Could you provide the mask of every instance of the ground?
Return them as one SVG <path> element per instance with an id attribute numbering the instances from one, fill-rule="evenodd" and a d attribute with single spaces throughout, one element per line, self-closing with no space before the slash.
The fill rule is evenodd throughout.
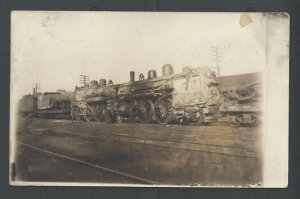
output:
<path id="1" fill-rule="evenodd" d="M 245 186 L 260 185 L 262 182 L 261 127 L 242 127 L 236 128 L 225 125 L 197 126 L 126 123 L 106 124 L 102 122 L 72 122 L 68 120 L 49 120 L 23 117 L 18 120 L 16 149 L 13 173 L 13 180 L 18 181 L 41 182 L 76 182 L 134 184 L 180 185 L 229 186 Z"/>

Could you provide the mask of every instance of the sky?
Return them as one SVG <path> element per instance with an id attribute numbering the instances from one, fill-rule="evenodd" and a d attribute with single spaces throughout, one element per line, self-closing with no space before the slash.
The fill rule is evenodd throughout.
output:
<path id="1" fill-rule="evenodd" d="M 11 89 L 13 97 L 18 98 L 25 94 L 32 93 L 33 83 L 38 83 L 40 92 L 53 91 L 64 89 L 72 92 L 76 85 L 80 86 L 79 75 L 88 75 L 93 79 L 112 79 L 114 83 L 121 83 L 129 81 L 129 71 L 135 71 L 137 80 L 139 72 L 147 76 L 147 70 L 155 69 L 160 77 L 161 67 L 165 64 L 171 64 L 174 68 L 175 73 L 181 72 L 183 66 L 200 67 L 210 67 L 216 70 L 216 62 L 213 58 L 213 47 L 218 47 L 220 54 L 219 62 L 221 75 L 230 75 L 263 71 L 265 66 L 266 40 L 266 19 L 262 14 L 256 13 L 249 14 L 252 22 L 242 27 L 240 23 L 241 13 L 190 13 L 112 12 L 78 12 L 28 11 L 12 11 L 11 40 Z"/>

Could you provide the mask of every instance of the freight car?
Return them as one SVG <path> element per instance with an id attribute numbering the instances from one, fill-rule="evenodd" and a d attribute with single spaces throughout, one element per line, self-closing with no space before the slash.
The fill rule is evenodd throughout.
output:
<path id="1" fill-rule="evenodd" d="M 261 73 L 250 73 L 236 76 L 222 77 L 220 79 L 222 83 L 221 93 L 223 97 L 222 102 L 219 108 L 219 120 L 226 121 L 235 126 L 246 125 L 253 125 L 255 126 L 264 121 L 263 120 L 263 77 Z M 233 86 L 238 85 L 240 86 Z"/>
<path id="2" fill-rule="evenodd" d="M 262 85 L 259 81 L 250 85 L 240 88 L 233 89 L 221 91 L 225 97 L 225 99 L 219 109 L 220 117 L 226 118 L 229 123 L 236 126 L 245 125 L 253 125 L 257 126 L 258 124 L 262 122 L 262 116 L 263 104 L 261 98 L 262 97 L 261 93 L 261 89 Z"/>

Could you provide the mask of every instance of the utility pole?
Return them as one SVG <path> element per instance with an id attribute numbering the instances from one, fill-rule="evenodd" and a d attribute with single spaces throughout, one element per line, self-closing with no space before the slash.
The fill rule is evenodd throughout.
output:
<path id="1" fill-rule="evenodd" d="M 219 64 L 220 58 L 221 54 L 220 56 L 220 52 L 218 48 L 219 47 L 213 46 L 212 47 L 212 59 L 216 61 L 217 62 L 217 66 L 218 76 L 220 76 L 220 71 Z"/>
<path id="2" fill-rule="evenodd" d="M 33 95 L 37 95 L 38 94 L 39 84 L 38 83 L 34 83 L 33 86 Z"/>
<path id="3" fill-rule="evenodd" d="M 84 85 L 85 86 L 89 84 L 90 80 L 90 76 L 84 75 L 80 75 L 80 83 Z"/>

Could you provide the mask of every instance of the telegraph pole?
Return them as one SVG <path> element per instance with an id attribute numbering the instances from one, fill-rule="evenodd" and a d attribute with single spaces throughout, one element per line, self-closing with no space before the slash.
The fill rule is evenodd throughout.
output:
<path id="1" fill-rule="evenodd" d="M 217 62 L 217 66 L 218 76 L 220 76 L 220 72 L 219 65 L 220 58 L 221 54 L 220 56 L 220 52 L 218 48 L 219 47 L 213 46 L 212 49 L 212 59 L 216 61 Z"/>
<path id="2" fill-rule="evenodd" d="M 39 84 L 38 83 L 34 83 L 33 86 L 33 95 L 37 95 L 38 94 Z"/>
<path id="3" fill-rule="evenodd" d="M 84 85 L 85 86 L 89 84 L 90 80 L 90 76 L 84 75 L 80 75 L 80 83 Z"/>

